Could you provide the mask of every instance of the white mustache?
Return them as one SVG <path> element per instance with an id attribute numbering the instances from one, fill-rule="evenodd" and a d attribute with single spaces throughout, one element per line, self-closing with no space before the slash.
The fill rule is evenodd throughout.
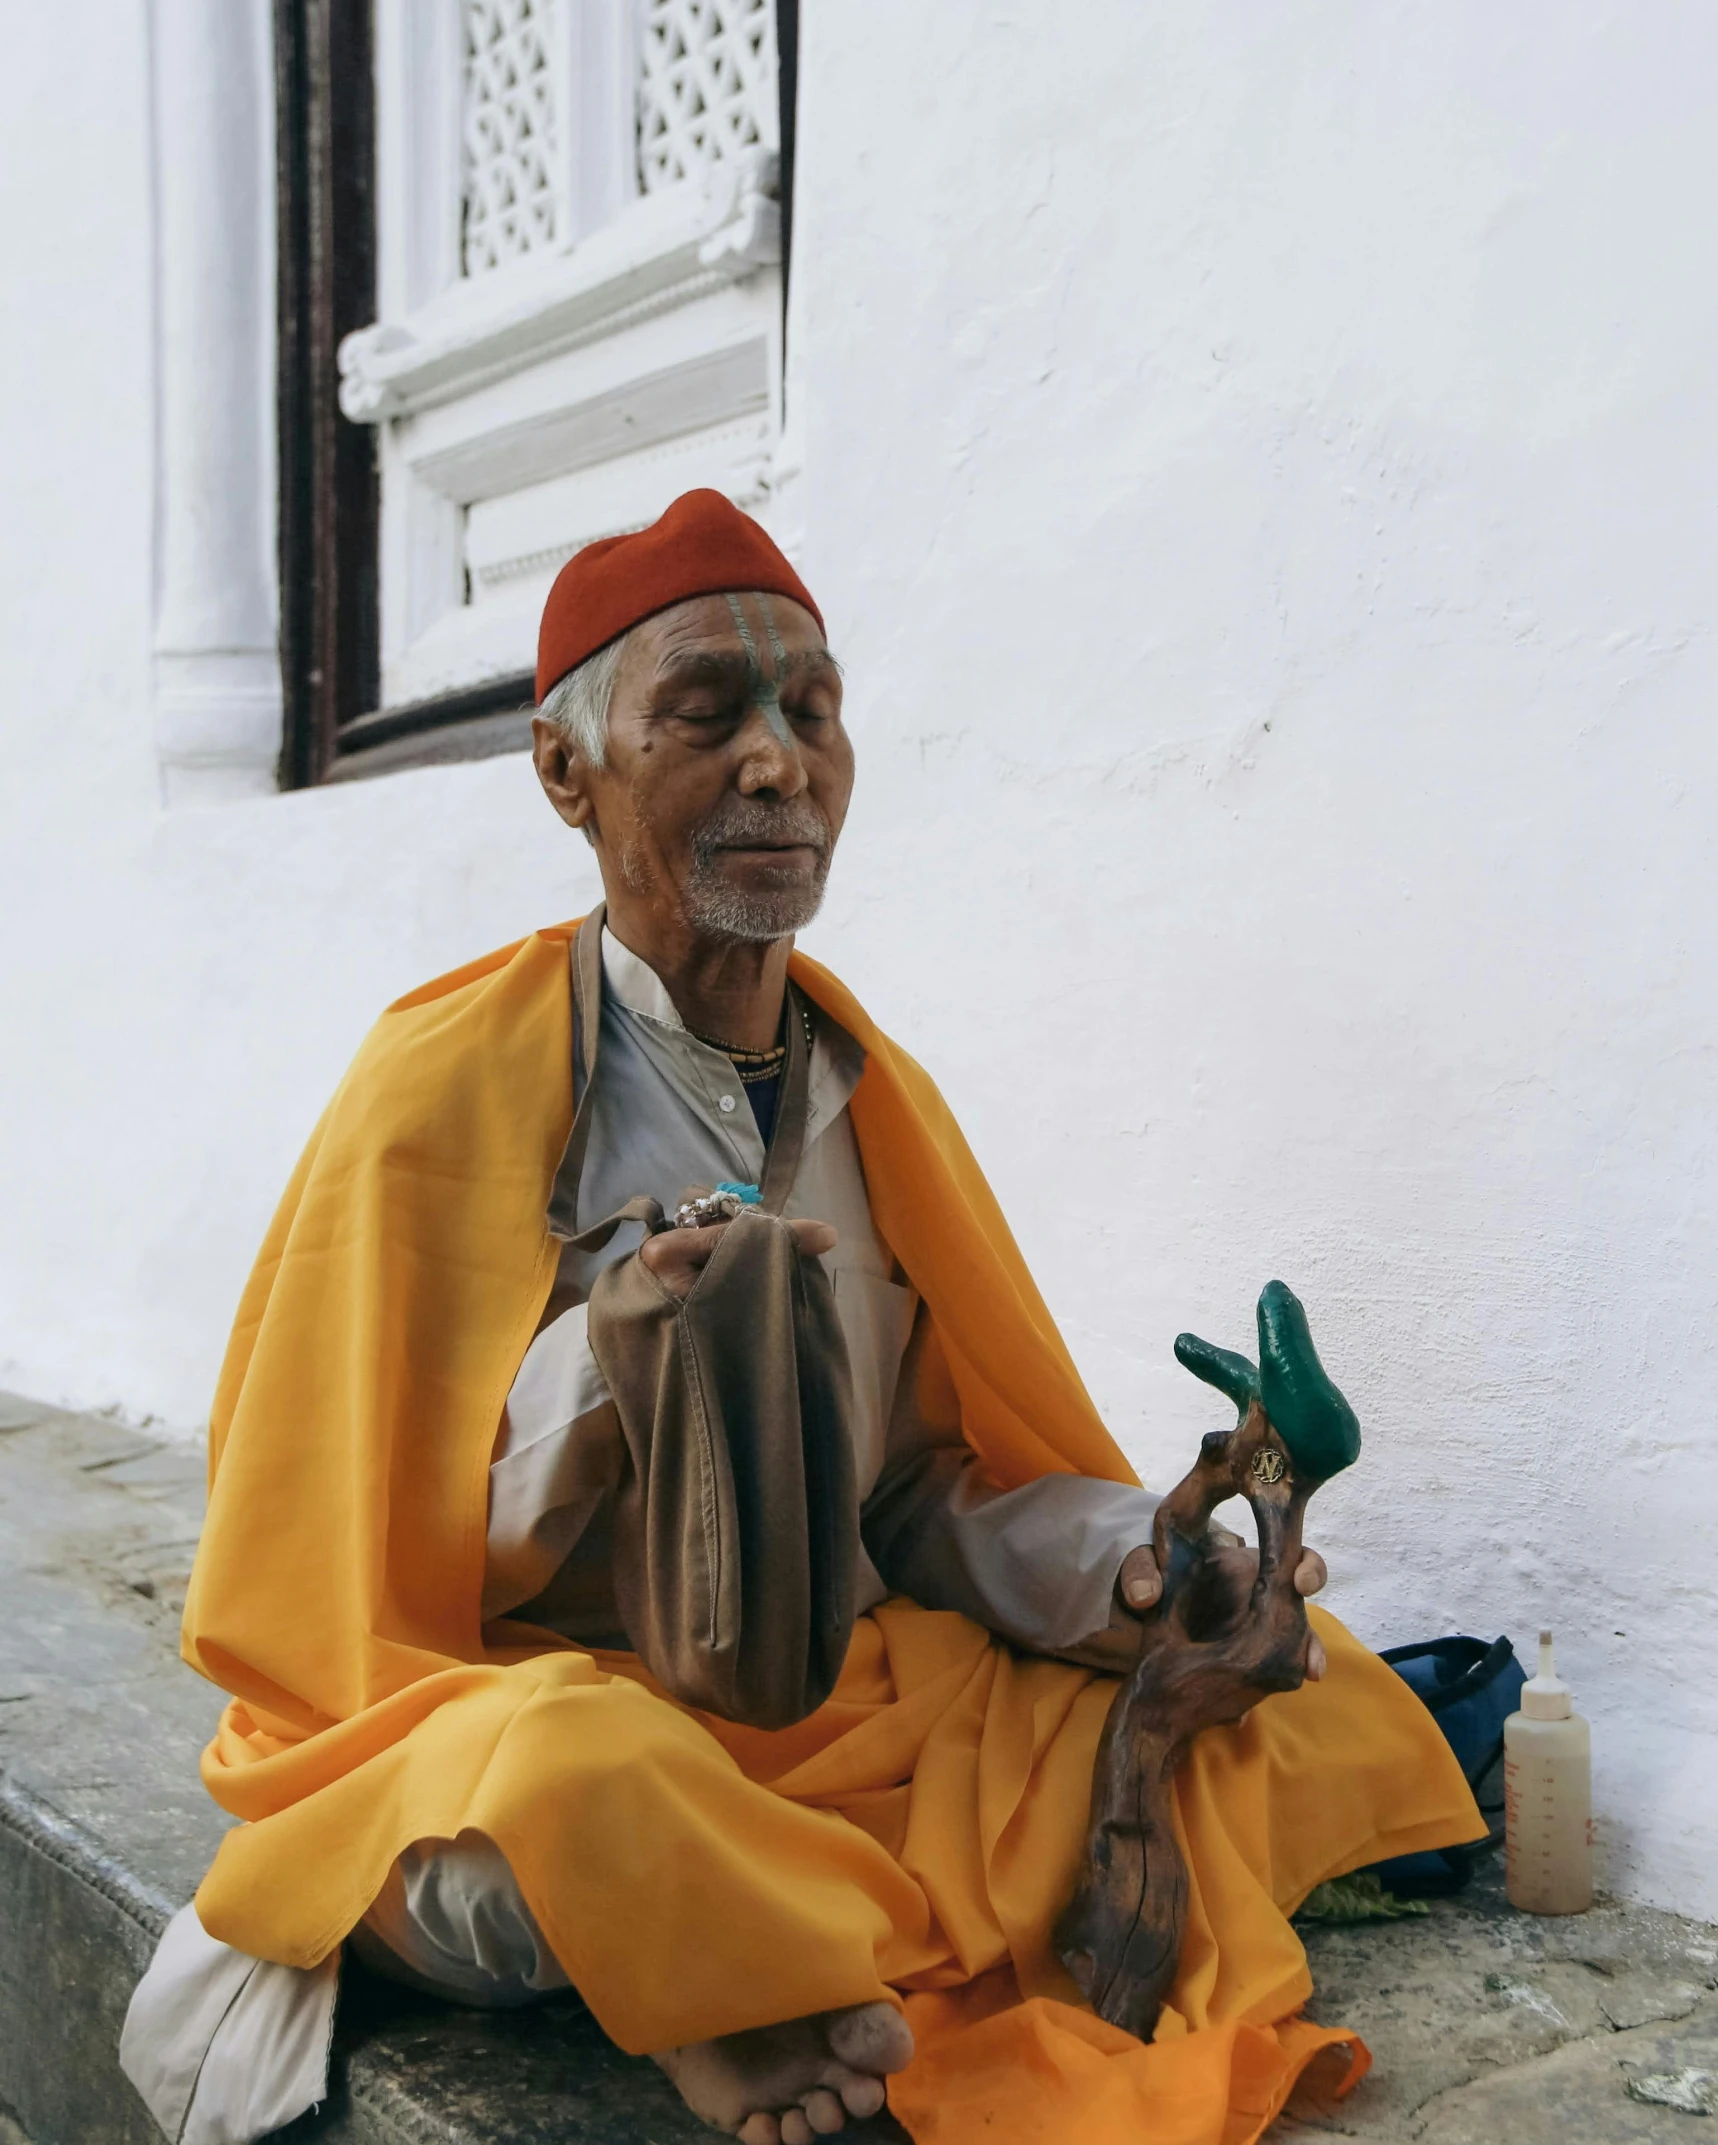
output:
<path id="1" fill-rule="evenodd" d="M 706 865 L 723 848 L 800 845 L 827 856 L 832 839 L 828 820 L 810 800 L 799 799 L 779 804 L 768 804 L 736 797 L 723 803 L 696 831 L 691 842 L 695 860 Z"/>

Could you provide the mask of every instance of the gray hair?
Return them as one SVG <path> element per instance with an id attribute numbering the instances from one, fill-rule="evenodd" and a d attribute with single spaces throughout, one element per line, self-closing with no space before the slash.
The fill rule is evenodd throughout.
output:
<path id="1" fill-rule="evenodd" d="M 608 724 L 614 686 L 629 634 L 625 632 L 595 652 L 558 681 L 545 696 L 538 712 L 557 727 L 569 747 L 591 766 L 599 768 L 605 764 Z"/>

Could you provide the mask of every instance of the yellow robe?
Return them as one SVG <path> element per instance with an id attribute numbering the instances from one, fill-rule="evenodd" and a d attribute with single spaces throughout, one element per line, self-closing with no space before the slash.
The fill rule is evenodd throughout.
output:
<path id="1" fill-rule="evenodd" d="M 263 1958 L 315 1964 L 358 1922 L 405 1845 L 475 1827 L 496 1840 L 570 1979 L 617 2043 L 640 2052 L 894 1993 L 905 2000 L 920 2050 L 890 2100 L 916 2140 L 1238 2141 L 1255 2137 L 1318 2051 L 1348 2039 L 1294 2020 L 1310 1986 L 1287 1914 L 1323 1878 L 1379 1857 L 1476 1836 L 1478 1815 L 1438 1730 L 1396 1677 L 1322 1614 L 1331 1675 L 1199 1740 L 1176 1786 L 1191 1897 L 1180 1973 L 1154 2043 L 1144 2047 L 1093 2018 L 1048 1947 L 1081 1852 L 1094 1750 L 1114 1683 L 1066 1664 L 1019 1657 L 963 1618 L 894 1601 L 860 1620 L 837 1692 L 808 1722 L 770 1734 L 694 1714 L 664 1697 L 631 1655 L 592 1654 L 521 1623 L 480 1624 L 489 1461 L 505 1397 L 547 1297 L 559 1254 L 543 1218 L 572 1117 L 568 925 L 541 932 L 403 998 L 377 1023 L 322 1117 L 277 1212 L 243 1298 L 212 1411 L 210 1511 L 184 1616 L 185 1658 L 233 1696 L 202 1766 L 211 1795 L 244 1823 L 227 1835 L 196 1900 L 209 1933 Z M 792 975 L 868 1052 L 851 1109 L 878 1228 L 938 1324 L 968 1441 L 1005 1488 L 1055 1470 L 1132 1481 L 935 1086 L 825 970 L 796 955 Z"/>

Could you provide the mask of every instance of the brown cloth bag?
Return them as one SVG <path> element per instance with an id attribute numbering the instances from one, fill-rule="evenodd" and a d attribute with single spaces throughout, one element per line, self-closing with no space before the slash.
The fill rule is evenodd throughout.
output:
<path id="1" fill-rule="evenodd" d="M 603 1269 L 589 1297 L 588 1340 L 612 1396 L 620 1436 L 613 1527 L 613 1578 L 617 1609 L 631 1645 L 664 1687 L 683 1702 L 750 1726 L 781 1728 L 809 1716 L 831 1692 L 846 1656 L 855 1615 L 859 1514 L 853 1455 L 851 1373 L 832 1286 L 819 1258 L 802 1255 L 780 1210 L 790 1191 L 805 1132 L 809 1060 L 798 996 L 790 985 L 787 1060 L 759 1203 L 734 1219 L 685 1299 L 667 1291 L 636 1255 Z M 574 956 L 575 992 L 586 1082 L 551 1207 L 551 1223 L 576 1217 L 576 1189 L 599 1067 L 601 909 L 582 925 Z M 652 1232 L 666 1225 L 655 1201 L 635 1200 L 569 1242 L 599 1249 L 623 1219 L 641 1219 Z"/>

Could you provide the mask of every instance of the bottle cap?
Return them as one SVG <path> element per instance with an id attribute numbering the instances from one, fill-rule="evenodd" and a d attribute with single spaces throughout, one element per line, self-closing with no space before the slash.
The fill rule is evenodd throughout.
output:
<path id="1" fill-rule="evenodd" d="M 1520 1710 L 1526 1717 L 1540 1719 L 1564 1719 L 1570 1717 L 1572 1710 L 1570 1686 L 1557 1677 L 1555 1670 L 1552 1633 L 1543 1629 L 1539 1636 L 1539 1662 L 1537 1675 L 1525 1682 L 1520 1693 Z"/>

